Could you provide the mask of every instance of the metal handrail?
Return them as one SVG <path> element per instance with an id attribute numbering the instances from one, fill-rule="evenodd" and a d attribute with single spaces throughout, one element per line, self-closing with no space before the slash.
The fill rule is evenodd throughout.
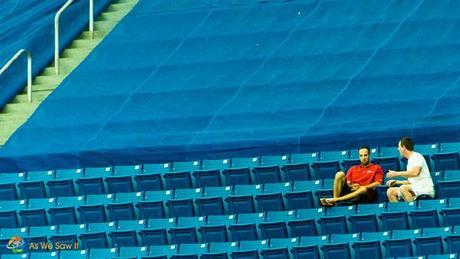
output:
<path id="1" fill-rule="evenodd" d="M 0 76 L 12 65 L 15 60 L 17 60 L 24 52 L 27 56 L 27 89 L 28 101 L 32 103 L 32 57 L 30 51 L 26 49 L 21 49 L 0 69 Z"/>
<path id="2" fill-rule="evenodd" d="M 54 22 L 55 36 L 55 53 L 54 57 L 55 71 L 56 75 L 59 75 L 59 21 L 61 14 L 75 1 L 73 0 L 68 0 L 58 11 L 55 16 Z M 89 28 L 91 39 L 93 39 L 94 31 L 94 0 L 89 0 Z"/>

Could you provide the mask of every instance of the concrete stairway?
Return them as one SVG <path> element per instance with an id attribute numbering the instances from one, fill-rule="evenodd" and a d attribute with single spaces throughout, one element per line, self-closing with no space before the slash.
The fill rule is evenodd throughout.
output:
<path id="1" fill-rule="evenodd" d="M 73 41 L 60 55 L 60 74 L 56 76 L 53 63 L 44 69 L 42 73 L 36 76 L 33 81 L 32 90 L 32 103 L 28 103 L 26 90 L 19 94 L 4 107 L 0 112 L 0 146 L 4 144 L 8 139 L 32 114 L 40 104 L 71 72 L 74 68 L 78 66 L 127 13 L 134 7 L 139 0 L 115 0 L 110 6 L 95 19 L 94 30 L 94 36 L 92 40 L 89 31 L 83 31 L 80 36 Z"/>

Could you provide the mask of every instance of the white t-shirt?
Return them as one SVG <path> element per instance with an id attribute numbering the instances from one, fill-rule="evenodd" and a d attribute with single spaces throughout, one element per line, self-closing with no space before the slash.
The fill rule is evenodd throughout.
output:
<path id="1" fill-rule="evenodd" d="M 407 171 L 415 167 L 422 167 L 419 175 L 415 177 L 408 178 L 408 180 L 411 184 L 412 190 L 415 192 L 416 196 L 422 195 L 423 194 L 431 196 L 433 199 L 435 194 L 433 182 L 431 177 L 430 172 L 424 157 L 419 152 L 413 152 L 408 160 L 407 167 Z"/>

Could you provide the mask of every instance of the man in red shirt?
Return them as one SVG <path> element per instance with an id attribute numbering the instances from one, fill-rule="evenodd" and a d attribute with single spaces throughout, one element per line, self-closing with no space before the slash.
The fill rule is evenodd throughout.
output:
<path id="1" fill-rule="evenodd" d="M 319 200 L 323 206 L 334 206 L 337 202 L 350 201 L 354 202 L 365 201 L 373 201 L 375 194 L 374 188 L 383 183 L 383 169 L 378 165 L 370 163 L 370 150 L 367 146 L 359 147 L 358 153 L 359 152 L 360 165 L 356 165 L 350 168 L 346 174 L 341 171 L 337 172 L 335 176 L 333 188 L 333 198 L 323 198 Z"/>

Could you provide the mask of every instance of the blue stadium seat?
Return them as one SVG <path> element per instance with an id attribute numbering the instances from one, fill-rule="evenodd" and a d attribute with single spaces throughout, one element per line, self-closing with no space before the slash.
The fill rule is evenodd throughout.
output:
<path id="1" fill-rule="evenodd" d="M 108 216 L 108 220 L 111 221 L 128 220 L 132 220 L 136 219 L 136 215 L 133 203 L 115 203 L 113 204 L 108 204 L 107 206 Z"/>
<path id="2" fill-rule="evenodd" d="M 112 258 L 118 255 L 118 249 L 116 248 L 93 248 L 89 250 L 89 258 Z"/>
<path id="3" fill-rule="evenodd" d="M 325 216 L 319 218 L 319 223 L 323 234 L 343 234 L 348 233 L 348 229 L 350 228 L 347 223 L 347 216 L 354 215 L 356 210 L 355 206 L 339 206 L 335 207 L 331 207 L 327 208 Z"/>
<path id="4" fill-rule="evenodd" d="M 432 159 L 434 163 L 434 168 L 436 171 L 441 170 L 459 170 L 460 168 L 460 154 L 459 156 L 460 148 L 460 143 L 441 143 L 440 146 L 440 153 L 436 153 L 431 156 Z"/>
<path id="5" fill-rule="evenodd" d="M 314 175 L 314 179 L 333 179 L 338 171 L 342 171 L 339 161 L 316 161 L 318 162 L 313 162 L 312 167 L 313 168 L 315 173 Z"/>
<path id="6" fill-rule="evenodd" d="M 443 254 L 444 252 L 443 241 L 441 236 L 431 236 L 427 237 L 416 237 L 414 241 L 415 247 L 415 254 L 419 256 L 424 256 L 434 254 Z"/>
<path id="7" fill-rule="evenodd" d="M 441 199 L 439 200 L 419 200 L 417 203 L 417 210 L 410 212 L 409 216 L 411 217 L 412 221 L 412 228 L 431 227 L 439 227 L 440 225 L 438 214 L 439 211 L 447 206 L 447 200 Z"/>
<path id="8" fill-rule="evenodd" d="M 216 215 L 224 215 L 225 213 L 225 209 L 223 199 L 220 197 L 203 197 L 201 198 L 196 198 L 195 202 L 197 206 L 199 216 Z"/>
<path id="9" fill-rule="evenodd" d="M 408 202 L 410 203 L 402 202 L 397 203 L 387 203 L 387 211 L 381 213 L 379 217 L 382 221 L 382 226 L 383 230 L 404 229 L 409 229 L 410 227 L 408 217 L 408 213 L 415 210 L 416 207 L 414 202 Z"/>
<path id="10" fill-rule="evenodd" d="M 263 193 L 277 193 L 281 192 L 283 195 L 287 193 L 287 192 L 291 192 L 293 187 L 291 182 L 285 182 L 281 183 L 268 183 L 263 185 Z"/>
<path id="11" fill-rule="evenodd" d="M 287 238 L 288 236 L 288 230 L 286 224 L 286 222 L 282 221 L 284 222 L 267 222 L 259 223 L 258 227 L 259 227 L 262 239 L 281 238 Z"/>
<path id="12" fill-rule="evenodd" d="M 173 256 L 176 256 L 178 252 L 178 247 L 177 245 L 163 246 L 159 246 L 155 245 L 153 246 L 149 246 L 149 256 L 145 258 L 162 259 L 173 258 Z"/>
<path id="13" fill-rule="evenodd" d="M 165 203 L 169 208 L 169 216 L 172 217 L 180 217 L 178 216 L 185 217 L 194 217 L 196 213 L 195 212 L 194 202 L 193 199 L 172 199 L 174 200 L 169 200 Z"/>
<path id="14" fill-rule="evenodd" d="M 248 185 L 252 184 L 252 181 L 250 172 L 249 168 L 231 168 L 227 169 L 223 169 L 222 173 L 225 179 L 225 185 L 233 185 L 240 184 L 240 185 L 244 184 Z"/>
<path id="15" fill-rule="evenodd" d="M 351 224 L 351 232 L 355 233 L 358 232 L 377 232 L 381 228 L 377 219 L 380 214 L 385 211 L 385 206 L 384 202 L 379 204 L 357 204 L 357 210 L 355 215 L 350 215 L 349 220 Z"/>
<path id="16" fill-rule="evenodd" d="M 436 193 L 438 198 L 460 197 L 460 193 L 457 191 L 460 187 L 460 180 L 452 180 L 446 181 L 438 181 L 436 187 Z"/>
<path id="17" fill-rule="evenodd" d="M 266 249 L 269 248 L 269 240 L 244 240 L 239 242 L 239 250 L 242 251 L 246 251 L 255 249 L 256 250 L 261 251 L 262 249 Z"/>
<path id="18" fill-rule="evenodd" d="M 191 175 L 189 171 L 180 171 L 182 172 L 175 171 L 177 172 L 172 172 L 164 173 L 163 176 L 165 179 L 165 185 L 166 189 L 186 189 L 191 188 L 193 187 Z"/>
<path id="19" fill-rule="evenodd" d="M 109 221 L 129 220 L 133 220 L 138 218 L 138 213 L 136 213 L 135 205 L 143 199 L 143 196 L 141 192 L 135 193 L 117 193 L 115 196 L 115 203 L 109 204 L 107 205 L 107 209 L 109 213 Z"/>
<path id="20" fill-rule="evenodd" d="M 112 166 L 108 166 L 106 167 L 88 167 L 84 169 L 84 177 L 87 178 L 95 178 L 100 177 L 104 178 L 113 175 L 113 168 Z"/>
<path id="21" fill-rule="evenodd" d="M 297 238 L 271 238 L 269 242 L 269 247 L 272 248 L 288 248 L 290 252 L 291 248 L 298 245 L 299 239 Z"/>
<path id="22" fill-rule="evenodd" d="M 47 214 L 47 209 L 55 207 L 55 198 L 51 198 L 47 199 L 32 199 L 28 201 L 28 210 L 22 210 L 18 213 L 21 216 L 22 222 L 24 226 L 46 226 L 50 220 Z"/>
<path id="23" fill-rule="evenodd" d="M 172 199 L 173 196 L 171 191 L 148 191 L 144 193 L 144 201 L 138 203 L 136 206 L 139 210 L 139 216 L 141 219 L 154 218 L 163 218 L 169 214 L 165 209 L 165 204 L 164 204 L 167 200 Z"/>
<path id="24" fill-rule="evenodd" d="M 458 233 L 454 233 L 456 234 L 449 235 L 444 239 L 446 243 L 447 247 L 447 252 L 453 254 L 459 254 L 460 252 L 460 236 Z"/>
<path id="25" fill-rule="evenodd" d="M 112 231 L 116 231 L 117 230 L 117 226 L 116 222 L 102 222 L 98 223 L 91 223 L 87 224 L 87 232 L 89 233 L 104 232 L 108 233 Z"/>
<path id="26" fill-rule="evenodd" d="M 230 256 L 233 259 L 259 259 L 259 255 L 258 250 L 247 250 L 245 251 L 233 251 Z"/>
<path id="27" fill-rule="evenodd" d="M 224 199 L 233 193 L 232 187 L 230 186 L 227 186 L 223 187 L 207 187 L 203 189 L 203 196 L 206 197 L 221 197 Z"/>
<path id="28" fill-rule="evenodd" d="M 291 220 L 295 220 L 296 218 L 295 211 L 293 210 L 289 211 L 272 211 L 266 212 L 265 219 L 266 222 L 281 222 L 279 221 L 287 222 Z"/>
<path id="29" fill-rule="evenodd" d="M 261 211 L 281 211 L 285 210 L 284 200 L 283 199 L 283 195 L 280 193 L 266 193 L 262 194 L 259 194 L 255 196 L 255 200 L 257 201 L 258 205 L 258 210 Z"/>
<path id="30" fill-rule="evenodd" d="M 9 239 L 14 236 L 26 236 L 28 232 L 28 228 L 27 227 L 24 227 L 20 228 L 1 228 L 0 231 L 0 239 Z"/>
<path id="31" fill-rule="evenodd" d="M 280 259 L 289 258 L 289 250 L 286 248 L 278 248 L 272 249 L 263 249 L 260 253 L 262 257 L 262 258 L 267 259 Z"/>
<path id="32" fill-rule="evenodd" d="M 138 174 L 142 174 L 143 170 L 143 166 L 141 165 L 125 165 L 123 166 L 115 166 L 113 169 L 113 175 L 116 176 L 133 176 Z"/>
<path id="33" fill-rule="evenodd" d="M 330 259 L 337 258 L 351 259 L 352 258 L 349 244 L 347 243 L 332 243 L 330 244 L 323 244 L 321 247 L 322 252 L 323 250 L 324 258 Z"/>
<path id="34" fill-rule="evenodd" d="M 193 172 L 192 175 L 194 176 L 197 187 L 211 187 L 222 186 L 222 181 L 221 174 L 219 169 L 211 169 L 209 170 L 198 170 Z"/>
<path id="35" fill-rule="evenodd" d="M 287 192 L 285 195 L 287 203 L 287 209 L 291 210 L 302 209 L 314 208 L 315 206 L 315 202 L 313 198 L 313 193 L 310 191 L 298 191 L 296 192 Z"/>
<path id="36" fill-rule="evenodd" d="M 113 197 L 112 193 L 107 195 L 88 195 L 86 198 L 86 203 L 78 208 L 76 209 L 79 211 L 80 217 L 82 223 L 88 223 L 105 222 L 107 219 L 105 205 L 113 202 Z"/>
<path id="37" fill-rule="evenodd" d="M 293 181 L 307 181 L 312 179 L 310 169 L 310 167 L 308 163 L 300 163 L 298 164 L 290 164 L 282 166 L 281 169 L 284 173 L 284 180 L 292 182 Z"/>
<path id="38" fill-rule="evenodd" d="M 76 192 L 75 191 L 74 179 L 57 179 L 55 180 L 51 180 L 46 183 L 48 187 L 49 191 L 49 195 L 52 197 L 58 197 L 75 196 Z"/>
<path id="39" fill-rule="evenodd" d="M 22 172 L 18 172 L 20 173 L 0 173 L 0 179 L 1 183 L 13 183 L 17 184 L 17 183 L 26 181 L 26 174 Z"/>
<path id="40" fill-rule="evenodd" d="M 244 196 L 228 196 L 225 200 L 227 203 L 228 208 L 228 212 L 232 214 L 245 213 L 254 213 L 255 211 L 255 206 L 254 202 L 253 197 L 252 195 L 248 195 Z"/>
<path id="41" fill-rule="evenodd" d="M 289 163 L 290 161 L 289 155 L 276 155 L 272 156 L 264 156 L 260 157 L 260 165 L 263 166 L 272 166 L 276 165 L 279 166 L 283 166 Z"/>
<path id="42" fill-rule="evenodd" d="M 351 244 L 352 249 L 353 247 L 354 256 L 357 258 L 372 258 L 379 259 L 383 258 L 381 242 L 378 240 L 375 240 L 371 241 L 356 241 Z"/>
<path id="43" fill-rule="evenodd" d="M 19 227 L 19 225 L 18 216 L 16 212 L 18 211 L 27 209 L 26 201 L 24 200 L 15 200 L 13 201 L 1 201 L 0 204 L 0 228 L 15 228 Z"/>
<path id="44" fill-rule="evenodd" d="M 134 176 L 134 180 L 136 181 L 137 187 L 137 191 L 145 192 L 146 191 L 159 191 L 163 190 L 162 174 L 158 173 L 153 173 L 151 174 L 138 174 Z"/>
<path id="45" fill-rule="evenodd" d="M 147 227 L 145 229 L 141 230 L 139 235 L 141 236 L 142 244 L 143 246 L 154 245 L 165 245 L 171 243 L 168 239 L 167 229 L 174 227 L 176 227 L 176 221 L 173 219 L 149 219 L 147 223 Z"/>
<path id="46" fill-rule="evenodd" d="M 384 173 L 385 174 L 390 170 L 401 171 L 400 159 L 399 156 L 393 156 L 391 157 L 380 157 L 374 158 L 372 159 L 372 163 L 377 164 L 381 166 Z"/>
<path id="47" fill-rule="evenodd" d="M 45 251 L 38 252 L 40 251 L 35 251 L 29 254 L 29 259 L 54 259 L 58 258 L 58 252 L 56 251 L 50 252 L 46 252 L 46 249 Z"/>
<path id="48" fill-rule="evenodd" d="M 304 258 L 314 258 L 316 259 L 323 258 L 323 255 L 319 248 L 319 246 L 323 245 L 329 242 L 328 237 L 326 236 L 314 236 L 310 237 L 301 237 L 299 240 L 299 246 L 295 246 L 291 249 L 291 253 L 295 256 L 293 257 L 297 259 Z"/>
<path id="49" fill-rule="evenodd" d="M 113 247 L 134 247 L 138 246 L 139 242 L 137 236 L 138 238 L 137 232 L 134 230 L 127 230 L 123 231 L 117 230 L 119 231 L 113 231 L 109 233 L 108 234 L 111 239 Z"/>
<path id="50" fill-rule="evenodd" d="M 200 244 L 181 244 L 179 247 L 179 255 L 186 255 L 191 256 L 193 255 L 202 257 L 201 256 L 201 255 L 207 253 L 208 249 L 208 244 L 204 243 Z"/>
<path id="51" fill-rule="evenodd" d="M 133 181 L 131 176 L 109 176 L 104 179 L 107 185 L 107 189 L 109 193 L 124 193 L 133 192 L 134 188 Z"/>
<path id="52" fill-rule="evenodd" d="M 92 178 L 79 178 L 75 181 L 79 187 L 79 194 L 83 195 L 100 194 L 104 194 L 106 189 L 104 185 L 104 182 L 102 177 L 96 177 Z"/>
<path id="53" fill-rule="evenodd" d="M 237 185 L 233 186 L 233 195 L 241 196 L 246 195 L 250 195 L 255 196 L 258 194 L 264 193 L 263 192 L 263 185 L 258 184 L 256 185 Z"/>
<path id="54" fill-rule="evenodd" d="M 376 153 L 376 157 L 399 157 L 400 155 L 399 151 L 396 146 L 391 146 L 393 147 L 379 147 Z"/>
<path id="55" fill-rule="evenodd" d="M 140 247 L 120 247 L 119 250 L 119 255 L 120 257 L 131 258 L 138 258 L 147 257 L 149 250 L 148 252 L 148 247 L 144 246 Z"/>
<path id="56" fill-rule="evenodd" d="M 45 183 L 42 181 L 35 181 L 31 182 L 22 182 L 18 183 L 18 187 L 20 191 L 21 197 L 23 199 L 39 198 L 43 198 L 47 197 L 47 194 L 45 188 Z"/>
<path id="57" fill-rule="evenodd" d="M 314 236 L 318 235 L 318 229 L 317 222 L 321 216 L 325 215 L 324 211 L 321 207 L 320 209 L 301 209 L 296 211 L 296 220 L 292 220 L 287 223 L 290 233 L 290 237 L 310 236 Z"/>
<path id="58" fill-rule="evenodd" d="M 66 224 L 75 224 L 81 221 L 76 212 L 76 208 L 85 204 L 84 196 L 78 196 L 76 197 L 58 197 L 56 200 L 56 207 L 48 209 L 48 213 L 50 214 L 50 220 L 51 224 L 55 225 Z"/>
<path id="59" fill-rule="evenodd" d="M 436 172 L 442 175 L 442 178 L 440 179 L 438 179 L 438 181 L 442 180 L 451 181 L 456 180 L 460 180 L 460 170 L 448 170 L 444 171 Z"/>
<path id="60" fill-rule="evenodd" d="M 146 174 L 158 174 L 162 173 L 171 172 L 172 170 L 172 164 L 170 163 L 163 163 L 161 164 L 144 164 L 143 167 L 143 173 Z"/>
<path id="61" fill-rule="evenodd" d="M 196 170 L 201 170 L 201 161 L 187 161 L 185 162 L 173 162 L 172 165 L 172 171 L 177 172 L 183 171 L 187 171 L 192 172 Z"/>
<path id="62" fill-rule="evenodd" d="M 236 224 L 236 217 L 233 215 L 225 215 L 219 216 L 215 215 L 211 215 L 207 217 L 207 226 L 201 226 L 198 231 L 202 234 L 201 235 L 203 242 L 226 242 L 229 240 L 228 237 L 227 227 L 232 224 Z"/>
<path id="63" fill-rule="evenodd" d="M 229 228 L 232 237 L 232 241 L 251 240 L 258 240 L 258 234 L 257 227 L 255 223 L 250 223 L 248 224 L 238 224 L 230 225 Z"/>
<path id="64" fill-rule="evenodd" d="M 385 258 L 390 257 L 409 257 L 414 255 L 412 244 L 412 240 L 410 238 L 406 238 L 402 239 L 388 239 L 382 242 L 385 249 L 384 256 Z"/>
<path id="65" fill-rule="evenodd" d="M 256 185 L 257 184 L 273 183 L 277 183 L 281 182 L 281 175 L 279 166 L 275 165 L 276 166 L 258 166 L 253 168 L 252 171 L 254 175 Z"/>
<path id="66" fill-rule="evenodd" d="M 1 184 L 0 185 L 0 201 L 12 200 L 16 200 L 18 197 L 15 183 L 3 183 Z"/>
<path id="67" fill-rule="evenodd" d="M 342 161 L 342 160 L 350 158 L 350 151 L 348 150 L 343 150 L 339 151 L 321 151 L 319 154 L 319 160 L 322 161 Z"/>
<path id="68" fill-rule="evenodd" d="M 221 159 L 219 160 L 203 160 L 202 163 L 202 170 L 217 170 L 221 171 L 225 169 L 230 168 L 231 164 L 231 160 L 229 159 Z"/>
<path id="69" fill-rule="evenodd" d="M 171 242 L 174 244 L 193 243 L 197 243 L 198 239 L 195 227 L 179 227 L 175 228 L 171 228 L 167 231 L 171 237 Z"/>
<path id="70" fill-rule="evenodd" d="M 82 247 L 83 249 L 102 248 L 108 248 L 109 246 L 107 238 L 106 232 L 94 232 L 92 233 L 83 233 L 78 237 L 81 241 Z"/>
<path id="71" fill-rule="evenodd" d="M 258 157 L 244 157 L 240 158 L 232 158 L 231 161 L 231 168 L 246 168 L 251 169 L 255 167 L 260 165 L 260 158 Z"/>
<path id="72" fill-rule="evenodd" d="M 89 250 L 65 250 L 59 252 L 59 258 L 62 259 L 84 259 L 88 258 Z"/>

